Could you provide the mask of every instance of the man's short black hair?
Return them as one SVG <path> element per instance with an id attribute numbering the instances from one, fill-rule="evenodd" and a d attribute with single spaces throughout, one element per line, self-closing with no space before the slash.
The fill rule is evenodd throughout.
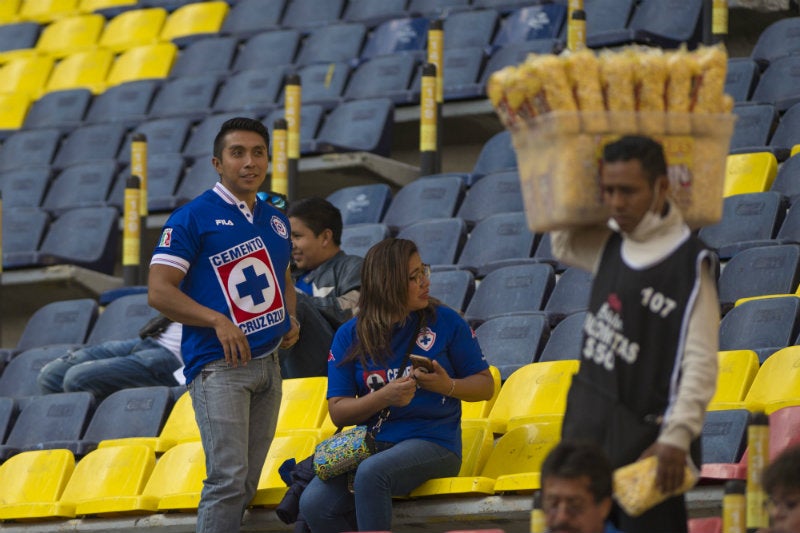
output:
<path id="1" fill-rule="evenodd" d="M 662 145 L 648 136 L 628 135 L 606 145 L 603 151 L 603 161 L 608 163 L 619 162 L 625 162 L 638 159 L 651 184 L 655 183 L 656 178 L 667 175 L 667 165 Z"/>
<path id="2" fill-rule="evenodd" d="M 341 244 L 341 237 L 343 224 L 341 214 L 338 208 L 325 199 L 318 197 L 308 197 L 291 203 L 287 213 L 287 217 L 294 217 L 299 219 L 307 226 L 311 229 L 316 237 L 326 229 L 331 229 L 333 242 L 338 246 Z"/>
<path id="3" fill-rule="evenodd" d="M 789 492 L 800 491 L 800 445 L 794 445 L 786 449 L 777 456 L 765 469 L 762 475 L 762 485 L 765 491 L 771 496 L 780 491 L 787 491 Z"/>
<path id="4" fill-rule="evenodd" d="M 576 479 L 586 476 L 590 481 L 589 489 L 597 502 L 612 496 L 612 468 L 605 452 L 598 446 L 592 443 L 580 441 L 570 441 L 566 440 L 559 443 L 550 451 L 542 465 L 541 472 L 542 488 L 548 477 L 571 479 Z"/>
<path id="5" fill-rule="evenodd" d="M 243 117 L 235 117 L 226 121 L 222 124 L 218 133 L 215 138 L 213 148 L 213 154 L 217 159 L 221 159 L 224 146 L 224 139 L 226 134 L 232 131 L 249 131 L 257 133 L 263 138 L 268 150 L 270 145 L 269 138 L 269 132 L 262 122 L 251 118 Z"/>

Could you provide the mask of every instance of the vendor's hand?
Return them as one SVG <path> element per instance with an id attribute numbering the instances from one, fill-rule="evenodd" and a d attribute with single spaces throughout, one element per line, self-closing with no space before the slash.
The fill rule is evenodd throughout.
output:
<path id="1" fill-rule="evenodd" d="M 446 395 L 451 388 L 452 383 L 452 379 L 445 369 L 435 360 L 431 360 L 435 371 L 431 372 L 427 372 L 423 369 L 417 368 L 413 370 L 412 375 L 420 388 L 434 392 L 438 392 Z"/>
<path id="2" fill-rule="evenodd" d="M 246 336 L 239 327 L 234 324 L 226 317 L 222 317 L 214 326 L 215 332 L 219 341 L 222 346 L 226 362 L 231 366 L 236 367 L 240 364 L 244 367 L 251 358 L 250 346 Z"/>
<path id="3" fill-rule="evenodd" d="M 417 387 L 415 380 L 408 376 L 404 376 L 393 380 L 384 385 L 378 392 L 382 395 L 389 406 L 397 406 L 401 407 L 409 404 L 413 398 Z"/>
<path id="4" fill-rule="evenodd" d="M 290 318 L 290 323 L 291 327 L 289 331 L 285 334 L 283 336 L 280 344 L 280 348 L 285 349 L 291 348 L 299 340 L 300 330 L 299 322 L 294 318 Z"/>
<path id="5" fill-rule="evenodd" d="M 671 445 L 656 442 L 645 450 L 641 456 L 642 459 L 654 455 L 658 458 L 658 464 L 656 480 L 656 485 L 662 493 L 669 493 L 677 489 L 683 484 L 684 480 L 687 455 L 685 451 L 681 449 Z"/>

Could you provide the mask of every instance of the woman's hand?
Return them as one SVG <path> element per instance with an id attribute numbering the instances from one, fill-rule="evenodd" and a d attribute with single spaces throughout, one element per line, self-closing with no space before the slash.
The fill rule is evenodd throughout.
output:
<path id="1" fill-rule="evenodd" d="M 388 406 L 396 406 L 400 407 L 408 405 L 413 398 L 417 387 L 415 380 L 409 376 L 405 376 L 391 381 L 382 387 L 379 392 L 383 397 Z"/>
<path id="2" fill-rule="evenodd" d="M 411 374 L 419 387 L 423 389 L 442 394 L 447 396 L 451 389 L 453 381 L 447 372 L 436 360 L 431 360 L 435 371 L 429 372 L 416 367 Z"/>

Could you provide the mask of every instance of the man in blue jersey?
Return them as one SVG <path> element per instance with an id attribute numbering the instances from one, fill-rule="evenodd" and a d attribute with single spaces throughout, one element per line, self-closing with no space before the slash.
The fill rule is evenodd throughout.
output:
<path id="1" fill-rule="evenodd" d="M 167 221 L 151 261 L 149 280 L 149 304 L 184 326 L 181 346 L 186 378 L 204 448 L 207 473 L 198 510 L 197 532 L 239 532 L 243 514 L 254 493 L 274 433 L 281 399 L 281 379 L 277 348 L 289 348 L 299 339 L 299 325 L 295 317 L 295 292 L 289 270 L 291 248 L 288 219 L 280 211 L 257 198 L 257 191 L 267 177 L 269 134 L 261 122 L 247 118 L 235 118 L 225 121 L 215 139 L 212 163 L 220 176 L 220 183 L 172 213 Z"/>

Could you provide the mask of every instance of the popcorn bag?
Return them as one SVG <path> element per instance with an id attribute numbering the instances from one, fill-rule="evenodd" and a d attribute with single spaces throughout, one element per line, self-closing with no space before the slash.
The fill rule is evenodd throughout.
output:
<path id="1" fill-rule="evenodd" d="M 720 44 L 690 52 L 684 49 L 669 52 L 645 47 L 628 47 L 619 52 L 603 51 L 598 55 L 587 49 L 558 56 L 532 54 L 520 65 L 507 67 L 493 74 L 487 85 L 487 93 L 500 119 L 511 134 L 517 157 L 526 214 L 530 230 L 540 232 L 605 222 L 609 215 L 602 205 L 599 183 L 599 169 L 604 145 L 626 134 L 646 135 L 662 142 L 667 160 L 672 202 L 681 210 L 688 226 L 696 228 L 718 222 L 721 217 L 725 167 L 735 116 L 731 112 L 733 100 L 723 93 L 728 57 Z"/>

